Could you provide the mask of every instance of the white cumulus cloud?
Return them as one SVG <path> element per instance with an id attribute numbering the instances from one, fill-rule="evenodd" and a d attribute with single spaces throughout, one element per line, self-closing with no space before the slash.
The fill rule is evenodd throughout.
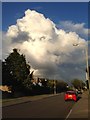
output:
<path id="1" fill-rule="evenodd" d="M 78 34 L 83 38 L 88 39 L 88 30 L 89 29 L 85 28 L 85 23 L 75 23 L 71 21 L 60 21 L 58 25 L 58 27 L 62 28 L 63 29 L 68 32 L 73 31 L 71 32 L 76 32 Z"/>
<path id="2" fill-rule="evenodd" d="M 78 35 L 74 30 L 74 32 L 70 31 L 68 32 L 59 28 L 58 30 L 54 22 L 44 16 L 44 15 L 33 10 L 28 9 L 28 10 L 25 11 L 25 14 L 23 18 L 17 20 L 16 25 L 13 25 L 9 26 L 7 33 L 3 37 L 3 42 L 4 46 L 3 49 L 4 53 L 3 57 L 5 57 L 5 55 L 7 52 L 7 51 L 11 52 L 11 51 L 14 47 L 20 49 L 21 52 L 26 55 L 27 61 L 29 61 L 32 68 L 35 72 L 33 73 L 36 75 L 38 75 L 51 78 L 56 77 L 59 79 L 67 79 L 67 76 L 69 76 L 69 78 L 73 78 L 74 75 L 74 77 L 81 76 L 79 75 L 83 73 L 81 71 L 80 65 L 85 63 L 84 53 L 83 51 L 86 45 L 86 44 L 85 40 Z M 72 45 L 76 43 L 82 44 L 84 44 L 78 47 L 75 47 Z M 77 71 L 76 67 L 79 67 L 80 71 Z M 86 31 L 82 31 L 86 33 L 87 33 L 87 29 Z M 82 29 L 83 25 L 83 23 L 81 26 Z M 77 30 L 78 26 L 78 24 L 76 27 Z M 72 30 L 74 28 L 73 26 Z M 72 77 L 71 75 L 72 72 Z M 7 36 L 7 40 L 6 38 Z"/>

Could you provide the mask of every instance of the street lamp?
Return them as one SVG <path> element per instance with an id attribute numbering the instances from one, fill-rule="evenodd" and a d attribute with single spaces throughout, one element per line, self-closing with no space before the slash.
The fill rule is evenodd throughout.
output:
<path id="1" fill-rule="evenodd" d="M 53 83 L 53 91 L 54 89 L 53 93 L 56 94 L 56 82 L 54 78 Z"/>
<path id="2" fill-rule="evenodd" d="M 88 40 L 87 42 L 87 46 L 85 47 L 86 59 L 86 71 L 87 69 L 86 74 L 86 80 L 88 80 L 89 86 L 89 94 L 90 92 L 90 86 L 89 73 L 89 69 L 88 56 Z M 75 44 L 72 45 L 74 46 L 79 46 L 79 44 L 77 43 Z"/>

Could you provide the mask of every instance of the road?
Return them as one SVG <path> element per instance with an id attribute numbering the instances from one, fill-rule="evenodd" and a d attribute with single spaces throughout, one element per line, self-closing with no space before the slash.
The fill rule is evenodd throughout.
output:
<path id="1" fill-rule="evenodd" d="M 66 117 L 75 103 L 76 102 L 71 101 L 65 102 L 64 99 L 64 94 L 62 93 L 60 94 L 55 96 L 49 97 L 34 101 L 26 102 L 28 103 L 23 103 L 15 105 L 4 107 L 2 109 L 2 118 L 66 118 Z"/>

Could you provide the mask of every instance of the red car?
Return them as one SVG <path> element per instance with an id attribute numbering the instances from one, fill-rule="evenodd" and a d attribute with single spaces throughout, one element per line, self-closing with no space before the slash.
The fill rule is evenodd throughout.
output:
<path id="1" fill-rule="evenodd" d="M 77 93 L 74 91 L 67 91 L 65 94 L 64 99 L 65 101 L 70 100 L 74 100 L 76 103 L 77 99 Z"/>

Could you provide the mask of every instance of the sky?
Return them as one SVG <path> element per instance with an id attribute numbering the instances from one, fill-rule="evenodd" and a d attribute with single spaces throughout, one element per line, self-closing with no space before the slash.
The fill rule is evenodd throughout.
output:
<path id="1" fill-rule="evenodd" d="M 0 0 L 3 2 L 89 2 L 89 0 L 42 0 L 44 1 L 40 0 Z"/>
<path id="2" fill-rule="evenodd" d="M 20 49 L 21 54 L 25 54 L 27 62 L 29 62 L 31 66 L 31 70 L 34 70 L 34 74 L 35 76 L 46 77 L 52 79 L 58 79 L 68 81 L 76 78 L 85 80 L 85 73 L 86 63 L 85 52 L 85 48 L 87 44 L 88 34 L 88 3 L 78 2 L 61 2 L 57 3 L 49 2 L 43 3 L 45 2 L 20 2 L 11 2 L 3 2 L 2 5 L 2 29 L 3 35 L 2 44 L 3 42 L 2 51 L 3 51 L 2 58 L 5 59 L 9 54 L 12 50 L 14 48 Z M 81 45 L 76 47 L 72 45 L 77 43 Z"/>
<path id="3" fill-rule="evenodd" d="M 75 23 L 86 23 L 85 27 L 86 26 L 88 26 L 88 5 L 87 1 L 86 3 L 81 2 L 77 3 L 79 2 L 70 2 L 72 3 L 66 2 L 65 3 L 63 2 L 58 4 L 58 2 L 56 3 L 47 2 L 45 3 L 41 2 L 43 3 L 35 2 L 36 3 L 21 2 L 23 3 L 18 2 L 12 3 L 14 2 L 9 3 L 10 2 L 6 3 L 3 3 L 3 9 L 2 13 L 3 23 L 3 30 L 7 30 L 8 25 L 15 24 L 17 19 L 23 16 L 25 11 L 25 10 L 30 9 L 32 10 L 33 9 L 43 14 L 47 17 L 49 18 L 57 24 L 60 22 L 58 21 L 73 21 Z M 9 13 L 9 18 L 8 16 Z"/>

